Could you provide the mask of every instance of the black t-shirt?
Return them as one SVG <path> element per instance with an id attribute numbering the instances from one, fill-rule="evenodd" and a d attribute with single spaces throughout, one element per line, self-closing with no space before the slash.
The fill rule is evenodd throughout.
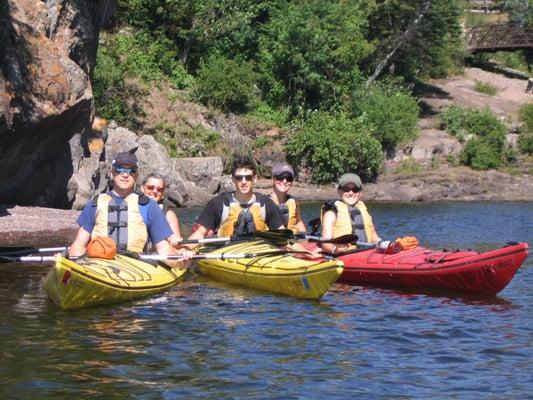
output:
<path id="1" fill-rule="evenodd" d="M 224 196 L 232 195 L 227 193 L 226 194 L 222 194 L 210 200 L 199 216 L 197 222 L 204 227 L 211 230 L 216 231 L 220 226 L 224 203 Z M 268 197 L 258 193 L 254 193 L 255 197 L 255 201 L 265 205 L 265 215 L 266 213 L 265 221 L 270 229 L 278 229 L 283 226 L 283 217 L 277 205 Z"/>

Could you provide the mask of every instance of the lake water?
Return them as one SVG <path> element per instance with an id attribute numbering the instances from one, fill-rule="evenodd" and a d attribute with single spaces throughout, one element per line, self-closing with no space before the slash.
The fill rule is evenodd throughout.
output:
<path id="1" fill-rule="evenodd" d="M 335 285 L 318 303 L 214 282 L 194 275 L 165 294 L 129 303 L 70 312 L 62 312 L 50 302 L 41 288 L 47 267 L 39 265 L 0 264 L 0 398 L 71 398 L 325 399 L 365 398 L 376 399 L 446 398 L 451 399 L 516 399 L 533 398 L 533 304 L 531 295 L 533 261 L 530 255 L 509 286 L 496 297 L 457 297 Z M 525 241 L 533 245 L 533 203 L 426 203 L 420 204 L 369 204 L 381 238 L 391 239 L 401 235 L 416 235 L 422 244 L 435 248 L 467 248 L 488 249 L 512 241 Z M 317 216 L 318 204 L 306 204 L 303 208 L 305 221 Z M 190 224 L 198 210 L 179 210 L 182 222 Z"/>

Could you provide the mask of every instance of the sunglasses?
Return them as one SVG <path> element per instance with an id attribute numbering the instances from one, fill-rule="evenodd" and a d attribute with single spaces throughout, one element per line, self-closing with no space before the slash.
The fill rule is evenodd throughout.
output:
<path id="1" fill-rule="evenodd" d="M 233 178 L 234 180 L 239 182 L 245 180 L 245 181 L 250 182 L 253 180 L 254 176 L 253 174 L 247 174 L 245 175 L 233 175 Z"/>
<path id="2" fill-rule="evenodd" d="M 340 190 L 345 193 L 351 192 L 355 193 L 359 193 L 361 190 L 361 188 L 353 186 L 347 186 L 349 187 L 343 186 L 345 187 L 341 187 Z"/>
<path id="3" fill-rule="evenodd" d="M 159 193 L 163 193 L 165 189 L 163 187 L 152 185 L 145 185 L 146 189 L 150 191 L 155 191 Z"/>
<path id="4" fill-rule="evenodd" d="M 277 175 L 273 178 L 276 178 L 274 179 L 281 182 L 281 181 L 285 180 L 290 183 L 293 182 L 294 178 L 292 175 Z"/>
<path id="5" fill-rule="evenodd" d="M 129 168 L 118 165 L 114 165 L 113 168 L 114 172 L 118 174 L 122 174 L 126 173 L 130 175 L 133 175 L 137 173 L 137 169 L 135 168 Z"/>

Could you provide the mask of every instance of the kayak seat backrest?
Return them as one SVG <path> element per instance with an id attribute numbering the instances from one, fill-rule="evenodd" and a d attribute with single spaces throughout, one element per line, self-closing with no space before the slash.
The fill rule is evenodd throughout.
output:
<path id="1" fill-rule="evenodd" d="M 433 263 L 438 263 L 454 261 L 460 259 L 478 255 L 480 252 L 469 250 L 459 250 L 455 251 L 438 251 L 434 252 L 427 257 L 427 261 Z"/>

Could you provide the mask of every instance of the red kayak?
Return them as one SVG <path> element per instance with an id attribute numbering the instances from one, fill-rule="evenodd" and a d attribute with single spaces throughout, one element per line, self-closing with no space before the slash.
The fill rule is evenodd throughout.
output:
<path id="1" fill-rule="evenodd" d="M 494 295 L 501 291 L 511 280 L 520 266 L 528 255 L 528 245 L 524 243 L 513 243 L 501 248 L 484 252 L 468 250 L 459 250 L 453 251 L 443 250 L 437 251 L 419 247 L 407 250 L 402 250 L 394 254 L 385 254 L 379 249 L 360 251 L 337 257 L 345 263 L 344 270 L 338 282 L 359 285 L 385 287 L 394 287 L 432 289 L 440 289 L 478 294 Z"/>

